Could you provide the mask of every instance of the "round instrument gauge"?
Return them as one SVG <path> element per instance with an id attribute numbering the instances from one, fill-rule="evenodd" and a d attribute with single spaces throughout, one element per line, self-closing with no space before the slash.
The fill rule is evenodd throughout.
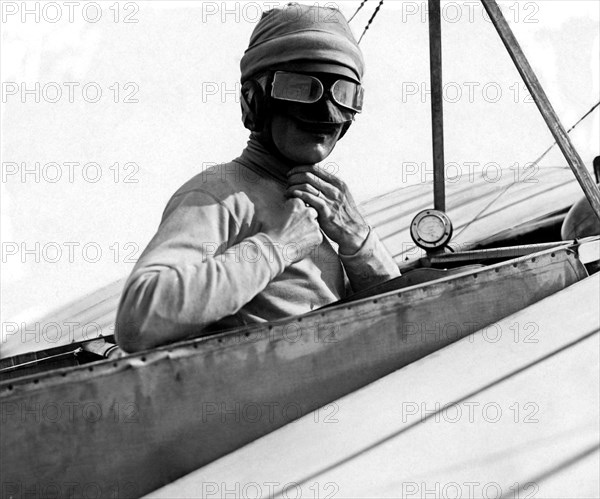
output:
<path id="1" fill-rule="evenodd" d="M 422 211 L 414 218 L 411 227 L 411 236 L 416 245 L 426 250 L 437 249 L 441 248 L 448 243 L 452 235 L 452 224 L 446 214 L 437 210 L 430 209 Z"/>

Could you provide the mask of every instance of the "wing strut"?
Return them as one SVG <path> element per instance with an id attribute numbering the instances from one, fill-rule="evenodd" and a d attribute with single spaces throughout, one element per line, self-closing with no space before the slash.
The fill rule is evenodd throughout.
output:
<path id="1" fill-rule="evenodd" d="M 538 108 L 585 194 L 596 215 L 600 220 L 600 191 L 593 181 L 580 156 L 572 144 L 570 139 L 548 99 L 541 85 L 495 0 L 482 0 L 483 5 L 514 63 L 525 83 Z M 436 2 L 429 0 L 431 12 L 431 5 Z"/>
<path id="2" fill-rule="evenodd" d="M 434 209 L 445 212 L 445 186 L 443 108 L 442 54 L 441 37 L 441 23 L 440 0 L 428 0 L 429 18 L 430 75 L 431 91 L 432 133 L 434 180 Z"/>

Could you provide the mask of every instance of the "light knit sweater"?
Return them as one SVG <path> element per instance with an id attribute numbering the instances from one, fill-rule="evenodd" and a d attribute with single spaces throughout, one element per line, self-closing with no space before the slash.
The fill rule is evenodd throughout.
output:
<path id="1" fill-rule="evenodd" d="M 139 350 L 190 336 L 252 323 L 275 320 L 305 313 L 343 298 L 353 291 L 357 291 L 399 275 L 398 267 L 372 230 L 361 248 L 354 255 L 339 255 L 327 237 L 309 256 L 289 266 L 295 247 L 278 247 L 262 230 L 263 223 L 284 206 L 286 185 L 284 173 L 288 168 L 252 137 L 241 156 L 232 162 L 210 168 L 195 176 L 177 191 L 166 206 L 158 231 L 140 257 L 125 285 L 117 313 L 116 335 L 121 347 L 127 350 Z"/>

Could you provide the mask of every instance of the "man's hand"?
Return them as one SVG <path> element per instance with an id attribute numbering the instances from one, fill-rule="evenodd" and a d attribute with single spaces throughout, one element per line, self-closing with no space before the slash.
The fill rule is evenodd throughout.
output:
<path id="1" fill-rule="evenodd" d="M 318 213 L 299 199 L 288 199 L 280 212 L 273 214 L 273 218 L 263 225 L 263 231 L 278 245 L 284 250 L 286 264 L 290 265 L 303 259 L 316 247 L 322 243 L 323 237 L 317 219 Z"/>
<path id="2" fill-rule="evenodd" d="M 333 175 L 315 165 L 294 167 L 288 174 L 288 187 L 286 193 L 288 197 L 297 198 L 308 204 L 318 212 L 318 223 L 325 234 L 339 245 L 340 253 L 348 255 L 356 253 L 363 244 L 369 233 L 369 229 L 367 224 L 360 214 L 352 197 L 345 183 Z"/>

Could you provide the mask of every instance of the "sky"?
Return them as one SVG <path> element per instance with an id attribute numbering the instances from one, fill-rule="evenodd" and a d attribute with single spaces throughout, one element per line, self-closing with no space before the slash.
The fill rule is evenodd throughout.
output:
<path id="1" fill-rule="evenodd" d="M 67 2 L 3 2 L 0 42 L 2 94 L 1 130 L 2 192 L 2 324 L 29 321 L 127 275 L 156 229 L 166 202 L 182 183 L 213 165 L 238 157 L 249 135 L 240 121 L 239 88 L 239 62 L 261 13 L 286 2 L 165 2 L 156 0 L 129 2 L 82 2 L 74 8 Z M 409 184 L 431 181 L 431 149 L 427 1 L 386 1 L 360 44 L 366 60 L 365 109 L 325 163 L 347 182 L 358 203 Z M 482 169 L 491 162 L 514 172 L 537 158 L 553 140 L 481 5 L 473 0 L 442 3 L 445 138 L 446 160 L 464 169 Z M 499 3 L 564 125 L 568 128 L 599 100 L 599 1 L 545 0 Z M 598 110 L 571 135 L 586 165 L 600 152 Z M 350 25 L 359 37 L 378 2 L 369 1 Z M 316 2 L 336 6 L 349 18 L 360 1 Z M 541 163 L 542 168 L 566 165 L 556 148 Z"/>

